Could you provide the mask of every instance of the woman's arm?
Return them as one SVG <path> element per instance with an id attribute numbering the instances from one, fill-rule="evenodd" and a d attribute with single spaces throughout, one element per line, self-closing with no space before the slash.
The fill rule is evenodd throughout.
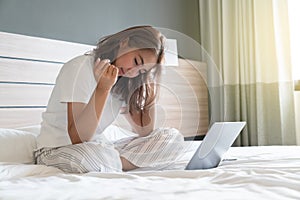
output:
<path id="1" fill-rule="evenodd" d="M 68 131 L 72 144 L 83 143 L 81 142 L 89 141 L 93 136 L 98 125 L 107 97 L 109 92 L 103 92 L 94 90 L 95 91 L 90 100 L 88 104 L 81 103 L 75 102 L 68 102 Z"/>
<path id="2" fill-rule="evenodd" d="M 155 95 L 154 93 L 155 89 L 155 85 L 153 82 L 150 86 L 151 90 L 149 94 L 148 102 L 146 102 L 146 107 L 142 110 L 131 109 L 127 108 L 127 112 L 124 112 L 128 121 L 131 125 L 133 129 L 139 136 L 143 137 L 148 135 L 154 130 L 155 120 L 156 111 L 155 110 Z"/>
<path id="3" fill-rule="evenodd" d="M 144 137 L 148 135 L 153 131 L 155 122 L 155 105 L 152 105 L 152 106 L 148 108 L 141 111 L 138 111 L 136 110 L 126 113 L 126 118 L 131 125 L 135 133 L 137 133 L 139 136 Z"/>
<path id="4" fill-rule="evenodd" d="M 68 102 L 67 108 L 68 124 L 68 131 L 72 144 L 83 143 L 81 142 L 89 141 L 93 136 L 97 127 L 103 111 L 105 104 L 107 98 L 112 86 L 116 83 L 118 73 L 118 69 L 114 66 L 109 64 L 108 60 L 102 60 L 104 61 L 97 60 L 95 64 L 94 72 L 96 81 L 98 82 L 97 86 L 94 92 L 91 97 L 90 101 L 86 104 L 77 102 Z"/>

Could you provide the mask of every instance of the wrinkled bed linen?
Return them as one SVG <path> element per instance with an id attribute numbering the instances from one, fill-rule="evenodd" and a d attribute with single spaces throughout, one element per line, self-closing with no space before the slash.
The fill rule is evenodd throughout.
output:
<path id="1" fill-rule="evenodd" d="M 8 163 L 1 163 L 0 168 L 0 199 L 209 199 L 293 199 L 300 199 L 300 146 L 275 146 L 253 147 L 232 147 L 225 155 L 224 159 L 219 167 L 212 169 L 187 171 L 183 169 L 191 157 L 199 144 L 193 142 L 188 144 L 184 155 L 175 162 L 163 169 L 140 169 L 124 173 L 98 173 L 94 172 L 85 174 L 66 174 L 55 168 L 36 165 L 28 165 Z"/>

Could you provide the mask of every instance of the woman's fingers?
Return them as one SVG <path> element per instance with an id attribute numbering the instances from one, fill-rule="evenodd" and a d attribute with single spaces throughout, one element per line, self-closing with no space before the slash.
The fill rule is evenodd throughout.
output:
<path id="1" fill-rule="evenodd" d="M 99 81 L 100 77 L 102 76 L 104 72 L 106 72 L 108 68 L 110 65 L 110 60 L 108 59 L 100 60 L 100 58 L 98 58 L 95 62 L 94 70 L 94 74 L 97 81 Z"/>
<path id="2" fill-rule="evenodd" d="M 94 74 L 97 82 L 98 84 L 98 88 L 104 89 L 106 90 L 110 90 L 112 86 L 116 83 L 118 75 L 118 68 L 113 65 L 111 65 L 109 60 L 107 59 L 103 60 L 97 59 L 95 62 Z"/>
<path id="3" fill-rule="evenodd" d="M 110 65 L 107 69 L 106 71 L 107 75 L 112 75 L 110 76 L 116 77 L 118 73 L 118 68 L 113 65 Z"/>
<path id="4" fill-rule="evenodd" d="M 96 70 L 99 70 L 99 72 L 103 72 L 108 68 L 106 67 L 110 66 L 110 60 L 106 59 L 102 60 L 101 61 L 96 63 L 96 67 L 95 65 Z"/>
<path id="5" fill-rule="evenodd" d="M 117 77 L 119 72 L 119 69 L 118 68 L 114 66 L 112 73 L 113 77 Z"/>

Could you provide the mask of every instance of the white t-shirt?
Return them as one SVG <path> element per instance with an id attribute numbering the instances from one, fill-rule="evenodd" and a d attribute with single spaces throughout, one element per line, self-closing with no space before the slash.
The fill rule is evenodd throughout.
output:
<path id="1" fill-rule="evenodd" d="M 37 139 L 37 148 L 48 147 L 57 147 L 72 144 L 68 134 L 67 125 L 67 102 L 77 102 L 88 103 L 97 85 L 93 72 L 94 62 L 94 57 L 90 55 L 81 55 L 64 64 L 58 76 L 50 98 L 48 104 L 46 111 L 42 115 L 41 132 Z M 115 120 L 119 112 L 122 102 L 111 95 L 109 95 L 106 102 L 102 115 L 94 136 L 92 139 L 93 141 L 100 137 L 101 133 Z"/>

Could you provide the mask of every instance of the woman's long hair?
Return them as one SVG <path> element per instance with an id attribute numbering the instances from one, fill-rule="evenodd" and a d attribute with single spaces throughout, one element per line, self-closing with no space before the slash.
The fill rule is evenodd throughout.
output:
<path id="1" fill-rule="evenodd" d="M 149 108 L 154 103 L 159 91 L 159 84 L 158 84 L 161 74 L 161 65 L 164 59 L 164 47 L 165 37 L 157 30 L 150 26 L 136 26 L 124 30 L 112 35 L 107 36 L 103 38 L 98 42 L 97 46 L 93 51 L 96 60 L 97 58 L 104 59 L 110 59 L 111 63 L 114 64 L 117 58 L 121 43 L 126 40 L 128 48 L 133 48 L 139 50 L 148 50 L 153 52 L 157 57 L 156 64 L 152 68 L 152 69 L 146 72 L 139 72 L 139 75 L 133 78 L 124 77 L 120 77 L 112 89 L 112 94 L 117 96 L 120 99 L 126 102 L 129 106 L 129 112 L 136 110 L 140 111 Z"/>

